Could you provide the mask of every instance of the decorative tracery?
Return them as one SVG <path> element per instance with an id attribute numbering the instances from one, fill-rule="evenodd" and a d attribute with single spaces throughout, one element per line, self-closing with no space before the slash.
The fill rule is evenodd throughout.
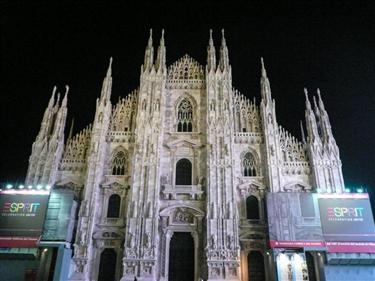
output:
<path id="1" fill-rule="evenodd" d="M 280 146 L 282 151 L 283 157 L 284 162 L 303 162 L 307 161 L 306 151 L 305 150 L 303 144 L 299 142 L 299 141 L 288 132 L 280 126 L 279 129 L 280 142 Z"/>
<path id="2" fill-rule="evenodd" d="M 235 128 L 236 132 L 244 132 L 242 133 L 251 132 L 260 132 L 260 119 L 259 110 L 254 101 L 250 101 L 236 90 L 234 90 L 233 98 L 234 106 L 234 114 Z"/>
<path id="3" fill-rule="evenodd" d="M 191 103 L 188 99 L 184 98 L 180 103 L 178 106 L 177 113 L 177 131 L 180 132 L 192 132 L 193 124 L 192 126 L 193 118 L 193 108 Z"/>
<path id="4" fill-rule="evenodd" d="M 185 55 L 179 60 L 171 66 L 170 67 L 168 71 L 168 80 L 193 80 L 204 79 L 204 71 L 202 66 L 189 56 Z"/>
<path id="5" fill-rule="evenodd" d="M 243 176 L 248 177 L 253 177 L 257 176 L 257 163 L 255 158 L 252 153 L 248 152 L 244 155 L 244 157 L 242 162 L 243 166 Z"/>
<path id="6" fill-rule="evenodd" d="M 114 156 L 112 160 L 112 175 L 123 175 L 125 174 L 126 166 L 127 155 L 126 154 L 124 151 L 118 151 Z"/>

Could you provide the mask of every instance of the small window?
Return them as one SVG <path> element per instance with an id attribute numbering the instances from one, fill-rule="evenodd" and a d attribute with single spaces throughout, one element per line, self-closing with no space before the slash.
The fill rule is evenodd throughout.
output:
<path id="1" fill-rule="evenodd" d="M 178 107 L 177 114 L 177 131 L 180 132 L 192 132 L 193 113 L 193 109 L 191 104 L 189 100 L 185 98 L 180 103 Z"/>
<path id="2" fill-rule="evenodd" d="M 249 196 L 246 200 L 246 213 L 247 219 L 259 220 L 260 219 L 259 212 L 259 204 L 258 199 L 254 196 Z"/>
<path id="3" fill-rule="evenodd" d="M 120 210 L 121 200 L 120 196 L 116 194 L 112 194 L 109 198 L 108 203 L 107 217 L 110 218 L 119 218 Z"/>
<path id="4" fill-rule="evenodd" d="M 191 185 L 192 183 L 192 166 L 191 162 L 187 159 L 180 159 L 176 164 L 176 185 Z"/>

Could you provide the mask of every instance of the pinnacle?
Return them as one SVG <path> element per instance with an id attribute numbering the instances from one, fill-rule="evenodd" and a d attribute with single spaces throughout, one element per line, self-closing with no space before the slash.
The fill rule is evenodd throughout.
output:
<path id="1" fill-rule="evenodd" d="M 261 63 L 262 77 L 267 77 L 266 69 L 265 69 L 263 57 L 261 57 Z"/>

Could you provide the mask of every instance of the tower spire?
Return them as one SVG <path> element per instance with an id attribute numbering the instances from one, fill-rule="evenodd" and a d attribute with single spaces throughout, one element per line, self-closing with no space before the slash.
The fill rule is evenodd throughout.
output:
<path id="1" fill-rule="evenodd" d="M 156 68 L 158 72 L 161 71 L 166 70 L 166 51 L 164 37 L 164 29 L 162 29 L 162 33 L 159 46 L 158 49 L 156 64 Z"/>
<path id="2" fill-rule="evenodd" d="M 143 71 L 149 71 L 151 68 L 153 64 L 153 55 L 154 51 L 153 47 L 152 30 L 153 29 L 150 29 L 150 33 L 148 41 L 148 44 L 145 51 L 144 62 L 144 66 Z"/>
<path id="3" fill-rule="evenodd" d="M 268 80 L 266 69 L 265 69 L 263 57 L 261 57 L 261 83 L 260 81 L 261 87 L 261 96 L 263 100 L 264 100 L 266 104 L 271 102 L 272 99 L 270 85 L 269 78 Z"/>
<path id="4" fill-rule="evenodd" d="M 212 33 L 212 29 L 210 29 L 209 43 L 207 49 L 207 70 L 208 72 L 213 71 L 215 71 L 216 67 L 216 54 L 215 47 L 213 42 Z"/>
<path id="5" fill-rule="evenodd" d="M 317 90 L 318 99 L 318 103 L 320 114 L 321 131 L 323 140 L 324 143 L 328 143 L 331 142 L 335 143 L 334 137 L 333 136 L 331 127 L 328 114 L 326 110 L 325 109 L 323 101 L 322 101 L 319 88 Z"/>
<path id="6" fill-rule="evenodd" d="M 306 101 L 305 100 L 306 106 L 305 115 L 306 121 L 306 125 L 308 136 L 308 141 L 312 144 L 316 144 L 321 143 L 320 137 L 318 131 L 316 120 L 314 113 L 312 109 L 311 104 L 308 97 L 308 92 L 306 88 L 304 88 L 305 97 Z"/>
<path id="7" fill-rule="evenodd" d="M 228 70 L 229 68 L 229 58 L 228 49 L 226 43 L 224 31 L 224 29 L 222 29 L 222 37 L 220 51 L 220 62 L 219 64 L 221 71 Z"/>
<path id="8" fill-rule="evenodd" d="M 105 103 L 105 104 L 110 100 L 112 85 L 112 63 L 113 59 L 114 58 L 110 57 L 109 63 L 106 75 L 103 81 L 101 95 L 100 101 Z"/>
<path id="9" fill-rule="evenodd" d="M 300 120 L 300 125 L 301 133 L 302 141 L 305 145 L 306 142 L 304 129 L 302 120 Z"/>
<path id="10" fill-rule="evenodd" d="M 68 141 L 72 139 L 74 126 L 74 118 L 72 118 L 71 125 L 69 131 L 68 137 L 67 139 Z"/>
<path id="11" fill-rule="evenodd" d="M 261 73 L 263 78 L 267 78 L 267 76 L 266 69 L 265 69 L 263 57 L 261 57 Z"/>

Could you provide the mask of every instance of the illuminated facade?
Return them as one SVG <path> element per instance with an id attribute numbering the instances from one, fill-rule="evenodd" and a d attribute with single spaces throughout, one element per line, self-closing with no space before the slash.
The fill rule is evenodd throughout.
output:
<path id="1" fill-rule="evenodd" d="M 111 99 L 112 83 L 111 60 L 96 107 L 95 118 L 91 124 L 74 136 L 70 133 L 67 141 L 64 145 L 64 134 L 67 111 L 67 89 L 61 104 L 54 91 L 43 118 L 40 131 L 33 145 L 25 184 L 47 184 L 72 188 L 81 201 L 69 280 L 241 280 L 310 280 L 323 280 L 321 251 L 288 252 L 279 248 L 269 249 L 265 193 L 292 192 L 307 193 L 312 192 L 342 194 L 344 186 L 339 150 L 332 133 L 328 115 L 318 90 L 312 106 L 306 90 L 305 129 L 302 125 L 302 142 L 277 123 L 275 102 L 272 98 L 269 80 L 262 59 L 260 80 L 261 100 L 258 105 L 235 90 L 232 84 L 232 74 L 226 42 L 223 31 L 218 59 L 211 34 L 208 42 L 206 66 L 202 66 L 187 54 L 170 66 L 166 67 L 166 50 L 163 34 L 155 57 L 151 33 L 146 49 L 138 88 L 112 106 Z M 286 260 L 290 261 L 290 271 L 281 272 L 279 268 Z"/>

